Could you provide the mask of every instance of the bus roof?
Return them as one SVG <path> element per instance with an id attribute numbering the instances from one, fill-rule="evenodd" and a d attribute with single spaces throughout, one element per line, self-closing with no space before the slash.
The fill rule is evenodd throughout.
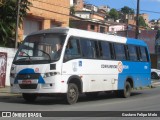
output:
<path id="1" fill-rule="evenodd" d="M 52 33 L 57 33 L 68 34 L 70 36 L 74 36 L 87 38 L 99 40 L 103 40 L 111 42 L 124 43 L 128 44 L 132 44 L 144 46 L 148 46 L 147 45 L 144 41 L 137 39 L 124 37 L 112 35 L 104 34 L 105 33 L 100 33 L 89 31 L 72 28 L 66 27 L 52 27 L 54 28 L 43 30 L 41 30 L 37 32 L 32 33 L 28 36 L 33 35 L 39 34 Z"/>

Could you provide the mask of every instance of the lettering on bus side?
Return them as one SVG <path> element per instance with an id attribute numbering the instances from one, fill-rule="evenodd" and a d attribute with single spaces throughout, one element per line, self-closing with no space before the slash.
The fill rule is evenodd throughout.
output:
<path id="1" fill-rule="evenodd" d="M 102 63 L 101 68 L 111 68 L 116 69 L 117 67 L 117 65 L 109 65 L 103 64 Z"/>

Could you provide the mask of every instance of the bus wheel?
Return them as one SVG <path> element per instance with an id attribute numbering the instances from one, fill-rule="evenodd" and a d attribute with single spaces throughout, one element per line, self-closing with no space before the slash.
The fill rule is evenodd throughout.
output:
<path id="1" fill-rule="evenodd" d="M 66 95 L 66 101 L 68 104 L 72 104 L 76 103 L 78 99 L 79 93 L 77 85 L 76 85 L 73 83 L 69 83 L 68 87 L 68 91 Z"/>
<path id="2" fill-rule="evenodd" d="M 34 102 L 36 100 L 37 96 L 35 94 L 23 93 L 22 96 L 26 102 Z"/>
<path id="3" fill-rule="evenodd" d="M 125 89 L 118 92 L 120 92 L 120 96 L 126 98 L 130 97 L 132 88 L 131 87 L 130 83 L 127 81 L 126 82 L 124 88 Z"/>

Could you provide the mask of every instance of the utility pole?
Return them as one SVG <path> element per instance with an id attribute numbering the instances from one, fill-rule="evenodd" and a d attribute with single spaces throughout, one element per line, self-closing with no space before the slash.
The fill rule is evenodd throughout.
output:
<path id="1" fill-rule="evenodd" d="M 19 18 L 20 6 L 21 0 L 18 0 L 17 4 L 18 3 L 17 15 L 16 28 L 16 33 L 15 44 L 15 48 L 19 47 L 18 46 L 18 34 L 19 22 Z"/>
<path id="2" fill-rule="evenodd" d="M 135 38 L 138 39 L 139 33 L 139 8 L 140 0 L 137 0 L 137 9 L 136 22 L 136 29 Z"/>
<path id="3" fill-rule="evenodd" d="M 129 12 L 127 15 L 128 17 L 127 22 L 126 33 L 126 37 L 128 37 L 128 33 L 129 21 Z"/>

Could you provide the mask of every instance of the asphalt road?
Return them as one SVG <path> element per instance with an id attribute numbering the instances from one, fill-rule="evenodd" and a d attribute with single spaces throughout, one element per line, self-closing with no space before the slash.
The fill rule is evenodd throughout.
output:
<path id="1" fill-rule="evenodd" d="M 160 111 L 160 87 L 155 88 L 140 90 L 134 90 L 131 97 L 126 99 L 127 98 L 118 98 L 116 97 L 112 94 L 108 94 L 102 93 L 96 98 L 89 98 L 84 95 L 81 95 L 77 103 L 73 105 L 66 105 L 61 98 L 49 97 L 42 97 L 38 98 L 36 102 L 31 104 L 32 103 L 26 103 L 21 96 L 14 95 L 10 96 L 0 96 L 0 111 Z M 94 119 L 102 119 L 107 120 L 105 119 L 115 120 L 114 115 L 116 115 L 117 114 L 113 112 L 113 117 L 103 117 L 97 118 L 85 117 L 81 118 L 77 117 L 71 118 L 67 117 L 63 118 L 54 118 L 59 120 L 63 120 L 70 119 L 68 120 L 74 119 L 78 120 L 85 119 L 89 119 L 87 120 Z M 160 119 L 160 118 L 145 118 L 145 120 L 151 120 L 151 119 L 155 120 Z M 120 119 L 127 120 L 130 118 L 126 117 L 125 118 L 119 117 L 121 118 L 115 118 L 119 120 Z M 140 118 L 134 117 L 129 119 L 133 119 L 135 120 Z M 100 117 L 100 113 L 96 113 L 98 117 L 99 115 Z M 47 118 L 50 119 L 54 119 L 52 118 Z M 81 116 L 81 114 L 78 115 Z"/>

